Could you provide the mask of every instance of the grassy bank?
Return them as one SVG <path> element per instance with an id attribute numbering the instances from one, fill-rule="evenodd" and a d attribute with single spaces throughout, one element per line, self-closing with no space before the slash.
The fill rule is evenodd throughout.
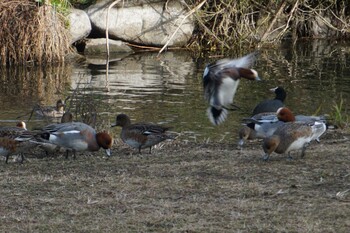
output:
<path id="1" fill-rule="evenodd" d="M 152 155 L 145 154 L 141 157 L 118 141 L 113 150 L 113 157 L 106 159 L 101 152 L 93 154 L 80 154 L 76 160 L 71 159 L 67 160 L 62 156 L 38 158 L 39 151 L 22 164 L 11 162 L 7 165 L 1 160 L 0 167 L 2 177 L 0 193 L 2 197 L 0 201 L 1 211 L 0 232 L 97 232 L 243 232 L 347 232 L 350 226 L 349 157 L 349 136 L 338 132 L 328 131 L 319 144 L 315 143 L 309 147 L 305 158 L 294 155 L 295 160 L 287 160 L 285 156 L 274 154 L 269 162 L 263 162 L 261 158 L 262 150 L 259 142 L 250 142 L 243 151 L 237 150 L 235 143 L 227 144 L 185 143 L 180 140 L 165 143 L 163 147 L 155 149 Z"/>

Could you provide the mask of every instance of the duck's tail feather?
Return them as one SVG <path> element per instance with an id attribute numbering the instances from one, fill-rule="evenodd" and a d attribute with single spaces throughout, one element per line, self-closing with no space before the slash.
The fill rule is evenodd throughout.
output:
<path id="1" fill-rule="evenodd" d="M 223 108 L 218 109 L 212 106 L 210 106 L 207 110 L 207 114 L 212 124 L 217 125 L 221 124 L 222 123 L 226 120 L 228 112 L 227 109 Z"/>

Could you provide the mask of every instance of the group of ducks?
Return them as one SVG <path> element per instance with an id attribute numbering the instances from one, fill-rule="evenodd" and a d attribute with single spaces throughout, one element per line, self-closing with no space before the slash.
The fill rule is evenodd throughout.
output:
<path id="1" fill-rule="evenodd" d="M 291 151 L 297 150 L 301 150 L 301 156 L 304 156 L 306 148 L 313 139 L 318 141 L 320 136 L 326 131 L 326 119 L 322 116 L 306 116 L 300 115 L 294 116 L 290 109 L 284 106 L 284 101 L 286 97 L 286 92 L 282 87 L 278 87 L 271 90 L 277 95 L 274 100 L 266 100 L 258 104 L 253 111 L 251 117 L 244 119 L 244 126 L 239 132 L 239 146 L 242 147 L 245 140 L 259 138 L 263 139 L 262 147 L 265 153 L 263 159 L 267 161 L 273 152 L 281 154 L 286 153 L 291 159 Z M 256 53 L 252 53 L 240 58 L 231 60 L 227 59 L 223 59 L 210 64 L 204 69 L 203 80 L 205 98 L 209 104 L 207 111 L 209 119 L 214 125 L 218 125 L 224 122 L 227 117 L 228 111 L 232 107 L 233 101 L 240 79 L 243 78 L 250 80 L 260 80 L 257 71 L 250 68 L 256 59 Z"/>
<path id="2" fill-rule="evenodd" d="M 244 125 L 239 134 L 239 147 L 243 146 L 245 140 L 259 138 L 263 139 L 262 147 L 265 154 L 263 158 L 267 160 L 272 153 L 287 153 L 290 157 L 290 151 L 302 149 L 301 155 L 304 156 L 305 149 L 310 142 L 318 139 L 326 130 L 326 122 L 324 117 L 304 116 L 294 116 L 292 112 L 283 105 L 286 97 L 286 92 L 281 86 L 273 89 L 276 95 L 276 99 L 263 101 L 254 108 L 251 117 L 244 119 Z M 97 151 L 101 148 L 105 149 L 107 155 L 110 156 L 113 139 L 107 132 L 97 132 L 90 126 L 81 122 L 73 122 L 72 114 L 64 111 L 64 104 L 62 100 L 58 100 L 54 109 L 41 107 L 36 110 L 37 114 L 50 117 L 62 117 L 61 123 L 48 125 L 38 130 L 30 131 L 26 129 L 24 122 L 14 127 L 0 127 L 0 155 L 6 156 L 6 164 L 11 154 L 25 152 L 32 147 L 39 146 L 46 150 L 55 151 L 61 148 L 67 152 L 73 152 L 74 158 L 77 151 Z M 208 65 L 204 70 L 203 79 L 204 94 L 205 98 L 210 105 L 207 110 L 207 114 L 212 124 L 217 125 L 221 124 L 226 120 L 228 111 L 234 107 L 233 100 L 241 78 L 252 80 L 260 80 L 257 71 L 250 68 L 256 59 L 256 53 L 252 53 L 238 59 L 222 59 Z M 121 138 L 123 142 L 136 149 L 141 153 L 141 149 L 150 148 L 150 154 L 152 146 L 167 139 L 175 139 L 173 135 L 167 133 L 169 128 L 154 124 L 146 123 L 131 124 L 130 118 L 123 113 L 116 116 L 116 123 L 110 127 L 118 126 L 122 127 Z"/>
<path id="3" fill-rule="evenodd" d="M 292 151 L 301 149 L 301 157 L 305 155 L 305 150 L 309 143 L 314 140 L 319 141 L 319 137 L 326 131 L 326 120 L 324 116 L 313 116 L 297 115 L 295 116 L 289 108 L 285 107 L 283 102 L 286 96 L 285 90 L 281 87 L 273 89 L 276 94 L 276 98 L 272 100 L 267 100 L 258 104 L 255 108 L 251 117 L 243 119 L 244 125 L 239 132 L 239 137 L 240 139 L 238 145 L 242 147 L 245 140 L 259 138 L 263 139 L 262 146 L 265 154 L 263 160 L 267 160 L 272 153 L 275 152 L 280 154 L 287 153 L 290 159 Z"/>
<path id="4" fill-rule="evenodd" d="M 48 152 L 66 151 L 66 159 L 71 151 L 74 157 L 76 152 L 83 151 L 97 151 L 101 148 L 105 149 L 107 155 L 110 156 L 114 140 L 107 132 L 98 132 L 90 126 L 81 122 L 73 122 L 73 115 L 69 112 L 65 112 L 60 108 L 65 105 L 59 99 L 55 108 L 40 108 L 40 115 L 45 116 L 57 117 L 61 116 L 61 123 L 54 124 L 50 124 L 40 129 L 31 130 L 27 130 L 25 122 L 20 122 L 15 126 L 6 126 L 0 127 L 0 154 L 6 158 L 6 164 L 11 154 L 20 154 L 23 162 L 23 153 L 35 147 L 39 147 Z M 174 139 L 174 136 L 165 132 L 170 128 L 154 124 L 144 123 L 131 124 L 130 118 L 125 114 L 119 114 L 116 118 L 116 123 L 110 127 L 118 126 L 122 127 L 121 138 L 125 143 L 134 148 L 137 148 L 140 154 L 142 148 L 150 148 L 150 153 L 153 146 L 167 139 Z"/>

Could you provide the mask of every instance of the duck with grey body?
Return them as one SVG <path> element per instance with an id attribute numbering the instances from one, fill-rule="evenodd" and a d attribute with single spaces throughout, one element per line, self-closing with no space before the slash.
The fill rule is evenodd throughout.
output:
<path id="1" fill-rule="evenodd" d="M 42 138 L 48 142 L 67 149 L 66 159 L 68 156 L 68 151 L 72 151 L 74 158 L 77 151 L 98 151 L 101 147 L 105 150 L 107 155 L 110 156 L 111 154 L 111 148 L 113 144 L 113 140 L 111 136 L 106 132 L 102 132 L 96 133 L 95 129 L 88 125 L 80 122 L 67 122 L 69 123 L 52 124 L 47 126 L 43 128 Z"/>

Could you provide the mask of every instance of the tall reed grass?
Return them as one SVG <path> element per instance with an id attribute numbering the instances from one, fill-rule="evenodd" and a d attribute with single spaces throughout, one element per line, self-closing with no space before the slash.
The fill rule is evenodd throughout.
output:
<path id="1" fill-rule="evenodd" d="M 14 1 L 0 1 L 0 64 L 9 66 L 21 64 L 24 65 L 41 64 L 59 62 L 63 61 L 70 48 L 68 26 L 62 14 L 57 11 L 55 6 L 50 4 L 40 4 L 36 2 L 28 0 L 18 0 Z"/>
<path id="2" fill-rule="evenodd" d="M 291 0 L 293 1 L 283 0 L 268 1 L 244 0 L 239 1 L 233 0 L 207 0 L 203 7 L 196 13 L 197 27 L 195 33 L 188 47 L 197 50 L 213 50 L 221 52 L 247 46 L 255 47 L 260 45 L 277 43 L 284 39 L 289 38 L 295 40 L 299 38 L 309 37 L 313 38 L 317 37 L 328 38 L 350 38 L 350 9 L 348 0 Z M 189 7 L 194 5 L 199 1 L 193 0 L 187 0 Z"/>

